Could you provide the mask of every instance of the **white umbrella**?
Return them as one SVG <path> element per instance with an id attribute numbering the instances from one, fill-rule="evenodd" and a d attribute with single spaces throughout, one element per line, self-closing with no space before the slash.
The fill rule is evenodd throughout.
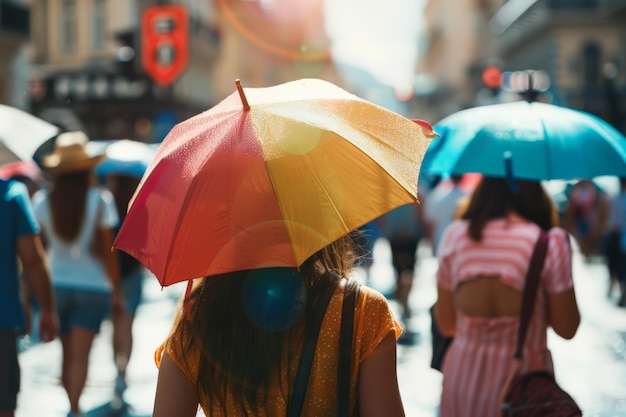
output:
<path id="1" fill-rule="evenodd" d="M 4 163 L 13 162 L 17 159 L 28 161 L 32 160 L 35 153 L 40 146 L 59 133 L 59 128 L 56 126 L 19 109 L 9 106 L 0 104 L 0 145 L 9 150 L 13 154 L 13 158 L 5 152 L 0 151 L 0 164 Z"/>

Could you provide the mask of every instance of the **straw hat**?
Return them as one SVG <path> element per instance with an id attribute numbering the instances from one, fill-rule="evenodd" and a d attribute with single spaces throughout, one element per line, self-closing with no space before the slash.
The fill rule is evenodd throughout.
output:
<path id="1" fill-rule="evenodd" d="M 52 174 L 59 174 L 90 170 L 104 158 L 105 154 L 92 155 L 87 152 L 85 148 L 88 141 L 86 134 L 80 131 L 73 131 L 59 134 L 55 140 L 54 151 L 50 154 L 43 157 L 42 164 L 45 169 Z"/>

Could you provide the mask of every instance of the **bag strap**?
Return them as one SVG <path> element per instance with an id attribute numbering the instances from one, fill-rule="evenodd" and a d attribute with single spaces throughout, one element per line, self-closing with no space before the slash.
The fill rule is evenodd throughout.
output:
<path id="1" fill-rule="evenodd" d="M 355 278 L 350 278 L 345 287 L 342 308 L 342 313 L 339 344 L 338 378 L 337 387 L 337 417 L 348 417 L 350 408 L 350 377 L 352 354 L 353 330 L 354 316 L 355 310 L 358 304 L 358 298 L 360 290 L 360 286 Z"/>
<path id="2" fill-rule="evenodd" d="M 541 271 L 543 267 L 547 251 L 549 240 L 548 232 L 542 231 L 534 247 L 526 277 L 522 298 L 522 304 L 520 312 L 520 319 L 518 331 L 518 335 L 516 349 L 514 356 L 517 359 L 521 360 L 523 353 L 523 349 L 536 299 L 537 292 L 539 285 Z"/>
<path id="3" fill-rule="evenodd" d="M 328 305 L 336 287 L 342 278 L 333 273 L 334 283 L 327 287 L 320 297 L 310 328 L 307 328 L 301 357 L 296 376 L 293 392 L 290 400 L 288 404 L 287 417 L 299 417 L 302 410 L 309 380 L 312 363 L 322 322 Z"/>

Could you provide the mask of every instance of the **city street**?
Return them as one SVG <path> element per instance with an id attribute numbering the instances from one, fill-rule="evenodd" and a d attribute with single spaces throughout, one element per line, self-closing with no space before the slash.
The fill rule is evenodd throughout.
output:
<path id="1" fill-rule="evenodd" d="M 562 340 L 553 334 L 548 338 L 553 354 L 558 382 L 576 399 L 587 417 L 613 417 L 626 416 L 626 309 L 616 308 L 614 300 L 607 299 L 607 279 L 605 267 L 599 262 L 585 263 L 577 253 L 574 264 L 576 290 L 583 321 L 575 338 L 569 341 Z M 152 409 L 157 373 L 153 360 L 153 351 L 168 333 L 176 299 L 184 289 L 184 283 L 161 290 L 155 278 L 149 277 L 145 282 L 145 301 L 140 307 L 135 324 L 135 350 L 128 369 L 129 388 L 126 393 L 127 409 L 114 414 L 110 404 L 113 392 L 114 369 L 111 342 L 111 324 L 106 322 L 95 342 L 91 358 L 87 387 L 80 402 L 88 417 L 121 415 L 132 416 L 149 416 Z M 411 298 L 413 309 L 411 329 L 415 334 L 415 345 L 399 345 L 398 367 L 401 389 L 407 417 L 433 417 L 437 415 L 442 374 L 429 368 L 430 356 L 430 321 L 428 310 L 435 300 L 434 273 L 438 264 L 431 254 L 427 241 L 420 246 L 415 283 Z M 59 383 L 61 350 L 59 341 L 48 344 L 32 346 L 20 355 L 22 371 L 22 387 L 16 417 L 66 417 L 68 407 L 65 394 Z M 380 239 L 375 248 L 370 285 L 388 295 L 394 287 L 387 242 Z"/>
<path id="2" fill-rule="evenodd" d="M 626 230 L 626 100 L 626 0 L 342 0 L 180 0 L 74 1 L 0 0 L 0 193 L 0 215 L 4 224 L 0 241 L 9 262 L 3 263 L 1 294 L 14 299 L 0 302 L 1 332 L 16 327 L 16 271 L 30 276 L 24 291 L 48 312 L 53 300 L 41 287 L 45 279 L 30 231 L 37 222 L 49 260 L 50 275 L 59 287 L 106 289 L 106 279 L 114 280 L 106 229 L 115 226 L 115 248 L 134 254 L 146 268 L 142 298 L 133 326 L 133 348 L 124 381 L 117 380 L 111 319 L 104 320 L 87 358 L 84 334 L 71 339 L 64 373 L 61 339 L 39 344 L 37 333 L 19 338 L 20 389 L 15 417 L 67 417 L 70 406 L 63 382 L 72 393 L 72 409 L 77 409 L 75 390 L 85 382 L 79 403 L 80 417 L 151 417 L 158 377 L 153 355 L 170 334 L 175 312 L 188 286 L 184 279 L 285 263 L 285 259 L 303 260 L 319 247 L 407 202 L 436 195 L 434 185 L 467 174 L 458 186 L 470 192 L 485 178 L 477 205 L 514 207 L 517 214 L 526 213 L 519 204 L 542 205 L 532 181 L 540 181 L 556 204 L 561 224 L 580 238 L 580 249 L 572 239 L 574 283 L 582 320 L 574 338 L 565 341 L 550 329 L 547 336 L 557 382 L 578 402 L 585 417 L 626 417 L 626 308 L 618 287 L 610 292 L 608 270 L 597 250 L 596 231 Z M 364 284 L 383 293 L 404 330 L 397 343 L 397 377 L 407 417 L 439 417 L 443 375 L 432 367 L 431 309 L 437 299 L 436 274 L 438 267 L 429 238 L 419 242 L 411 296 L 397 289 L 389 242 L 381 237 L 373 248 L 373 265 L 355 271 Z M 451 201 L 460 197 L 455 190 L 423 210 L 433 225 L 453 216 Z M 571 291 L 552 304 L 566 319 L 551 314 L 559 333 L 570 335 Z M 400 214 L 380 220 L 386 237 L 419 225 Z M 474 387 L 498 398 L 503 390 L 456 376 L 463 395 L 473 398 Z M 473 312 L 502 312 L 470 293 L 465 298 Z M 517 251 L 492 250 L 494 257 L 502 256 L 502 274 L 519 255 Z M 88 323 L 93 317 L 59 293 L 58 306 L 66 305 Z M 510 289 L 486 285 L 508 309 Z M 459 375 L 478 361 L 472 356 L 453 364 Z M 234 347 L 249 347 L 240 338 L 231 343 L 221 336 L 210 339 Z M 28 195 L 8 184 L 6 179 L 25 182 Z M 479 263 L 485 260 L 466 251 L 460 256 Z M 256 362 L 264 354 L 252 348 L 248 357 Z M 499 323 L 488 323 L 490 341 Z M 388 384 L 375 377 L 382 393 Z M 227 312 L 218 319 L 230 325 Z M 440 242 L 436 226 L 431 238 Z M 156 272 L 166 288 L 148 270 Z"/>

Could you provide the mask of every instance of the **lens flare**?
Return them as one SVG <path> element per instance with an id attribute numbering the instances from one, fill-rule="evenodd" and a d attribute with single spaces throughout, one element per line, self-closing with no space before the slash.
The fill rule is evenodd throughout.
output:
<path id="1" fill-rule="evenodd" d="M 229 5 L 227 0 L 218 0 L 218 5 L 229 23 L 243 36 L 255 45 L 271 53 L 281 57 L 302 61 L 321 61 L 330 59 L 330 54 L 327 49 L 312 48 L 308 47 L 309 43 L 302 43 L 292 48 L 283 47 L 268 41 L 260 36 L 248 27 L 238 18 L 233 10 Z M 284 21 L 288 16 L 291 18 L 296 17 L 300 14 L 282 12 L 273 15 L 280 21 Z M 272 9 L 278 9 L 278 7 L 272 7 Z"/>

